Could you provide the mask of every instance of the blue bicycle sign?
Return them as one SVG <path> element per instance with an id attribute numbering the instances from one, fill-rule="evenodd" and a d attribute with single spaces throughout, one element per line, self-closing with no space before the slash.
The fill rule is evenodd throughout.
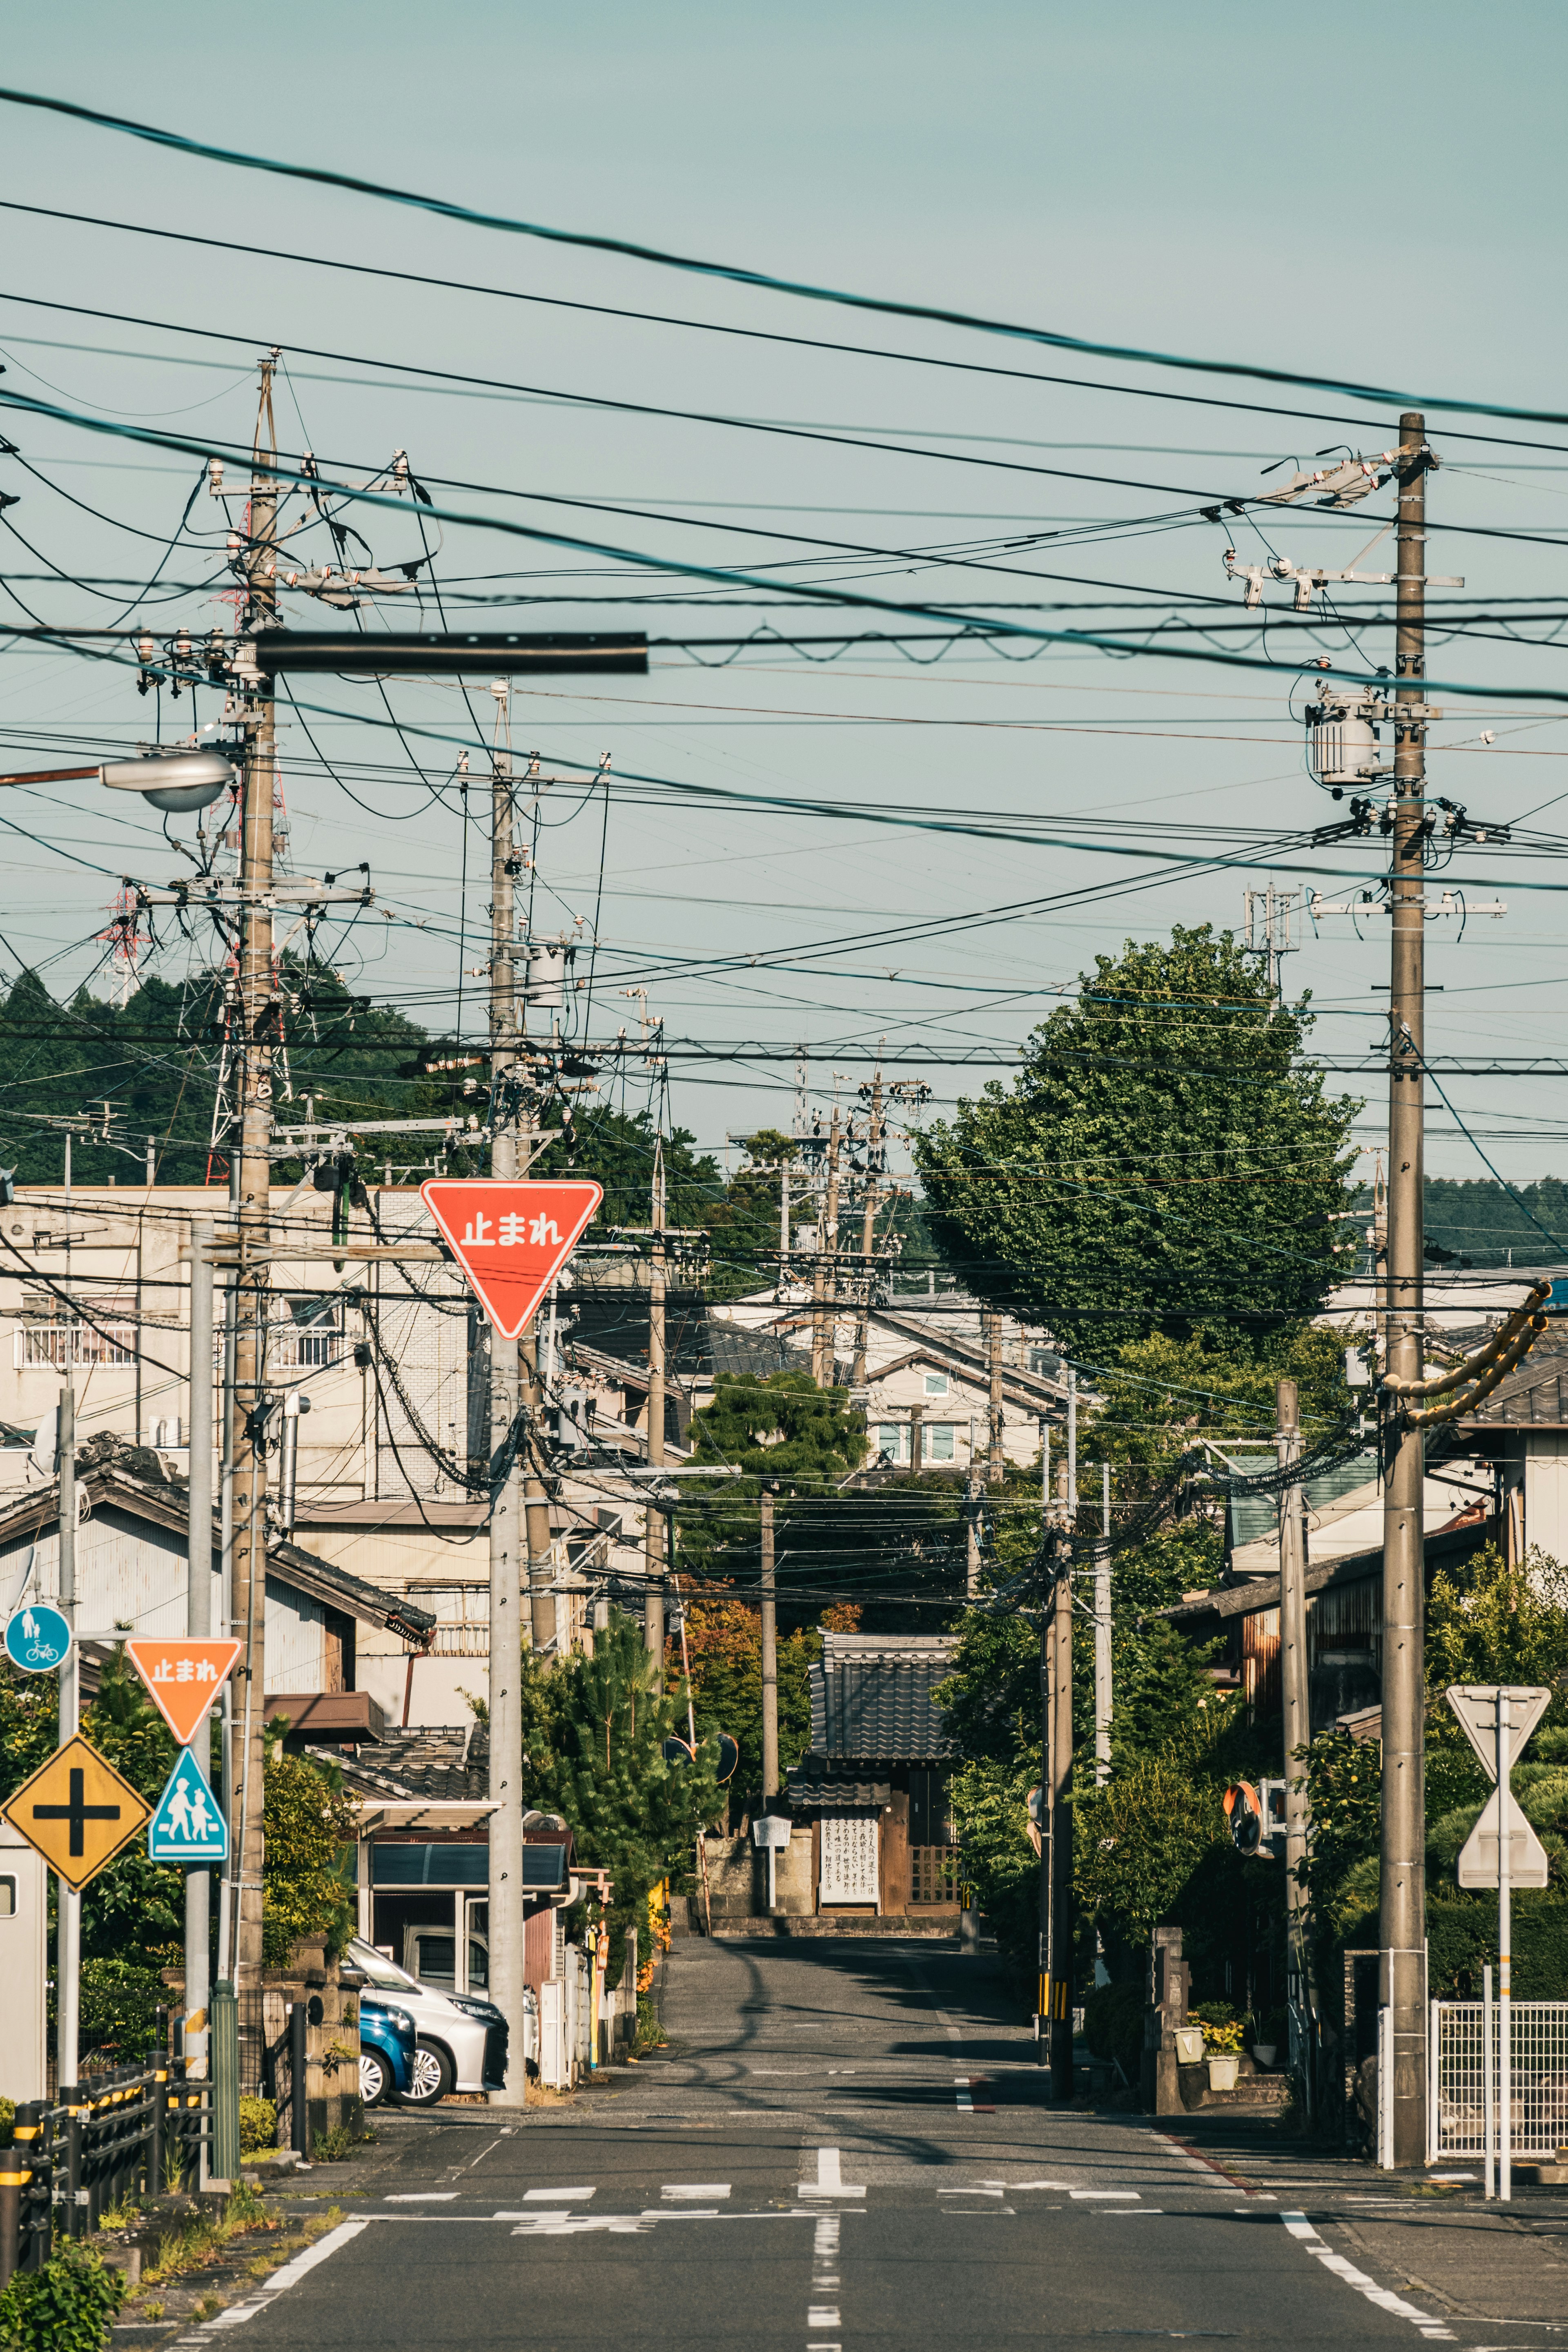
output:
<path id="1" fill-rule="evenodd" d="M 71 1627 L 63 1613 L 52 1605 L 35 1601 L 16 1611 L 6 1623 L 5 1647 L 10 1662 L 26 1672 L 45 1673 L 57 1670 L 69 1656 L 72 1640 Z"/>

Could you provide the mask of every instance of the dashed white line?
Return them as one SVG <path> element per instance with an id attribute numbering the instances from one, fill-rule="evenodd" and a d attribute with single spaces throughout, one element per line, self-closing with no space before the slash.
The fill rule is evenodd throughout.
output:
<path id="1" fill-rule="evenodd" d="M 454 2191 L 428 2191 L 388 2193 L 383 2201 L 390 2204 L 434 2201 L 455 2201 L 459 2192 Z"/>
<path id="2" fill-rule="evenodd" d="M 664 2186 L 661 2192 L 663 2198 L 669 2200 L 728 2198 L 731 2194 L 731 2186 L 727 2184 L 675 2184 Z"/>
<path id="3" fill-rule="evenodd" d="M 272 2294 L 290 2287 L 367 2227 L 367 2220 L 356 2219 L 341 2223 L 263 2283 L 265 2291 Z"/>
<path id="4" fill-rule="evenodd" d="M 815 2182 L 800 2181 L 797 2193 L 803 2198 L 824 2197 L 864 2198 L 865 2186 L 847 2186 L 841 2180 L 841 2152 L 837 2147 L 818 2147 L 818 2171 Z"/>
<path id="5" fill-rule="evenodd" d="M 1334 2251 L 1322 2238 L 1302 2212 L 1287 2210 L 1280 2216 L 1288 2231 L 1321 2262 L 1322 2266 L 1351 2285 L 1376 2306 L 1414 2323 L 1424 2336 L 1433 2340 L 1456 2341 L 1454 2331 L 1435 2315 L 1427 2314 L 1390 2290 L 1385 2288 Z"/>
<path id="6" fill-rule="evenodd" d="M 1104 2200 L 1123 2200 L 1140 2201 L 1140 2192 L 1129 2189 L 1071 2189 L 1068 2193 L 1072 2200 L 1082 2201 Z"/>
<path id="7" fill-rule="evenodd" d="M 590 2201 L 597 2192 L 592 2186 L 568 2187 L 540 2188 L 528 2190 L 524 2194 L 524 2203 Z"/>

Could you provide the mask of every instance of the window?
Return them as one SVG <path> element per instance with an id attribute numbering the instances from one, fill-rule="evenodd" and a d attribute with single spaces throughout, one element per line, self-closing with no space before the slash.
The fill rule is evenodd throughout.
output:
<path id="1" fill-rule="evenodd" d="M 1061 1369 L 1061 1358 L 1055 1351 L 1042 1345 L 1030 1345 L 1027 1354 L 1027 1370 L 1032 1373 L 1052 1378 L 1059 1374 Z"/>
<path id="2" fill-rule="evenodd" d="M 894 1463 L 907 1463 L 910 1457 L 910 1428 L 908 1423 L 883 1423 L 877 1425 L 875 1438 L 879 1453 Z"/>
<path id="3" fill-rule="evenodd" d="M 272 1325 L 270 1370 L 314 1370 L 335 1364 L 343 1349 L 345 1302 L 336 1295 L 316 1293 L 293 1296 L 287 1300 L 289 1319 Z"/>
<path id="4" fill-rule="evenodd" d="M 926 1461 L 932 1464 L 952 1462 L 956 1457 L 956 1425 L 949 1423 L 928 1423 L 925 1431 L 923 1451 Z"/>
<path id="5" fill-rule="evenodd" d="M 16 1332 L 16 1369 L 46 1367 L 57 1370 L 99 1366 L 132 1366 L 135 1361 L 135 1327 L 131 1323 L 105 1323 L 97 1328 L 85 1324 L 30 1324 Z"/>
<path id="6" fill-rule="evenodd" d="M 928 1397 L 946 1397 L 949 1392 L 949 1376 L 946 1371 L 927 1370 L 925 1374 L 925 1394 Z"/>
<path id="7" fill-rule="evenodd" d="M 17 1880 L 15 1875 L 0 1875 L 0 1917 L 15 1917 L 17 1911 Z"/>

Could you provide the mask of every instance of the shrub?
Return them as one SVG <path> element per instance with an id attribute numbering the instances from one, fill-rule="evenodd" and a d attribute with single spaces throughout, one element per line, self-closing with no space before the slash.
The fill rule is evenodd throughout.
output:
<path id="1" fill-rule="evenodd" d="M 113 2320 L 124 2300 L 127 2289 L 122 2273 L 104 2264 L 99 2255 L 68 2242 L 39 2272 L 16 2273 L 0 2298 L 0 2345 L 8 2352 L 101 2352 Z"/>
<path id="2" fill-rule="evenodd" d="M 144 2056 L 154 2047 L 157 2037 L 156 2010 L 168 1997 L 159 1971 L 122 1958 L 84 1958 L 80 1971 L 80 2034 L 83 2046 L 113 2052 L 125 2063 Z"/>
<path id="3" fill-rule="evenodd" d="M 1084 2030 L 1089 2047 L 1096 2057 L 1115 2061 L 1129 2084 L 1136 2088 L 1140 2077 L 1145 2024 L 1145 1998 L 1141 1983 L 1109 1984 L 1090 1993 L 1084 2004 Z"/>
<path id="4" fill-rule="evenodd" d="M 277 2143 L 277 2107 L 272 2101 L 257 2096 L 242 2096 L 240 2103 L 240 2142 L 242 2154 L 252 2154 L 274 2147 Z"/>

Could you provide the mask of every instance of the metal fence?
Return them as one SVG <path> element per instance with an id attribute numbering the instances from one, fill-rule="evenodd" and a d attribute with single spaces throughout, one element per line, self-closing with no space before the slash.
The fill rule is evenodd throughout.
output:
<path id="1" fill-rule="evenodd" d="M 1484 2151 L 1486 2110 L 1489 2095 L 1493 2108 L 1493 2144 L 1500 2146 L 1501 2116 L 1499 2095 L 1501 2004 L 1492 2003 L 1490 2064 L 1485 2046 L 1486 2004 L 1474 2001 L 1431 2003 L 1428 2060 L 1430 2072 L 1429 2157 L 1480 2157 Z M 1524 2158 L 1549 2157 L 1568 2141 L 1568 2002 L 1511 2002 L 1511 2140 L 1512 2155 Z"/>
<path id="2" fill-rule="evenodd" d="M 186 2079 L 184 2060 L 158 2058 L 149 2066 L 111 2069 L 63 2091 L 58 2104 L 25 2103 L 17 2106 L 6 2144 L 0 2147 L 0 2287 L 16 2269 L 37 2270 L 48 2260 L 57 2231 L 78 2239 L 97 2228 L 104 2211 L 137 2191 L 155 2191 L 194 2173 L 201 2144 L 211 2132 L 210 2084 Z"/>

